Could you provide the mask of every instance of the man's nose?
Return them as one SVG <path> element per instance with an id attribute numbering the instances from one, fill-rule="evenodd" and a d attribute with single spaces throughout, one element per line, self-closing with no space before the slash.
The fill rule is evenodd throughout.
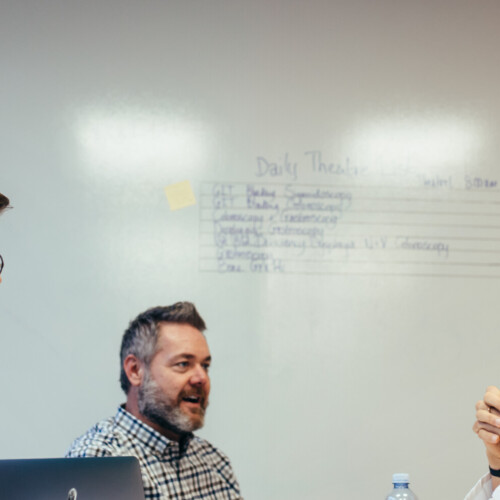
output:
<path id="1" fill-rule="evenodd" d="M 196 365 L 193 372 L 191 377 L 190 382 L 193 385 L 197 385 L 201 386 L 206 385 L 209 379 L 208 374 L 206 370 L 203 366 L 199 365 Z"/>

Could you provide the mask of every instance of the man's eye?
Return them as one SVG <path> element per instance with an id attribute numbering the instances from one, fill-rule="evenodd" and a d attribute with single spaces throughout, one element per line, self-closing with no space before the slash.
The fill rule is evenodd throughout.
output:
<path id="1" fill-rule="evenodd" d="M 208 373 L 210 366 L 210 364 L 204 364 L 203 366 L 206 372 L 207 371 Z"/>
<path id="2" fill-rule="evenodd" d="M 188 366 L 188 362 L 186 361 L 182 361 L 184 362 L 178 362 L 176 366 L 183 368 L 189 367 Z"/>

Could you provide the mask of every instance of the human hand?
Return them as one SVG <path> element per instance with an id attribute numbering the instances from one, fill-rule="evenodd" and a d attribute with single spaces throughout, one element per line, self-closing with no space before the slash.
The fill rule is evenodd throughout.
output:
<path id="1" fill-rule="evenodd" d="M 494 386 L 487 387 L 483 400 L 476 403 L 476 421 L 473 426 L 473 429 L 478 435 L 485 445 L 488 459 L 490 467 L 494 469 L 500 469 L 500 390 Z"/>

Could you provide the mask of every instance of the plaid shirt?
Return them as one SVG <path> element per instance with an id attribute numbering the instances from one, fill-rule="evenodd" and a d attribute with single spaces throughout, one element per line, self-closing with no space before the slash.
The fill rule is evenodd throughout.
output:
<path id="1" fill-rule="evenodd" d="M 190 499 L 231 500 L 242 499 L 237 481 L 227 457 L 205 440 L 192 435 L 185 442 L 181 443 L 170 440 L 133 416 L 120 406 L 115 416 L 98 423 L 85 434 L 74 441 L 66 457 L 135 456 L 140 462 L 145 495 L 148 500 L 173 499 L 192 500 Z"/>

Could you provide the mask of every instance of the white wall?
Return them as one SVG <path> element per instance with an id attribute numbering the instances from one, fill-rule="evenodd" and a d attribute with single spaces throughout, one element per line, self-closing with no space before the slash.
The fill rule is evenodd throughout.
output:
<path id="1" fill-rule="evenodd" d="M 230 455 L 247 499 L 384 498 L 393 472 L 410 471 L 415 491 L 425 499 L 461 498 L 485 468 L 482 446 L 471 431 L 475 404 L 488 384 L 498 382 L 498 301 L 500 285 L 499 106 L 498 32 L 500 5 L 496 1 L 284 1 L 54 1 L 3 0 L 0 6 L 0 191 L 11 197 L 14 209 L 0 218 L 0 250 L 6 265 L 0 290 L 1 374 L 0 458 L 61 456 L 74 438 L 123 401 L 118 384 L 118 346 L 128 321 L 147 307 L 185 299 L 194 301 L 209 325 L 208 338 L 214 355 L 212 399 L 204 435 Z M 163 190 L 166 185 L 190 180 L 197 205 L 171 212 Z M 328 211 L 298 208 L 291 193 L 307 193 L 325 209 L 325 199 L 347 192 L 351 198 Z M 337 222 L 284 222 L 286 214 L 311 217 L 319 213 L 337 216 Z M 220 223 L 221 214 L 262 215 L 260 223 Z M 272 177 L 260 158 L 282 164 L 286 158 L 297 166 Z M 275 192 L 273 209 L 248 208 L 267 199 L 248 190 Z M 330 171 L 314 171 L 310 151 L 319 151 Z M 256 250 L 268 255 L 254 263 L 240 253 L 237 259 L 227 255 Z M 278 235 L 288 227 L 317 232 L 316 236 Z M 216 211 L 220 186 L 232 193 Z M 253 237 L 239 241 L 233 234 L 251 228 Z"/>

